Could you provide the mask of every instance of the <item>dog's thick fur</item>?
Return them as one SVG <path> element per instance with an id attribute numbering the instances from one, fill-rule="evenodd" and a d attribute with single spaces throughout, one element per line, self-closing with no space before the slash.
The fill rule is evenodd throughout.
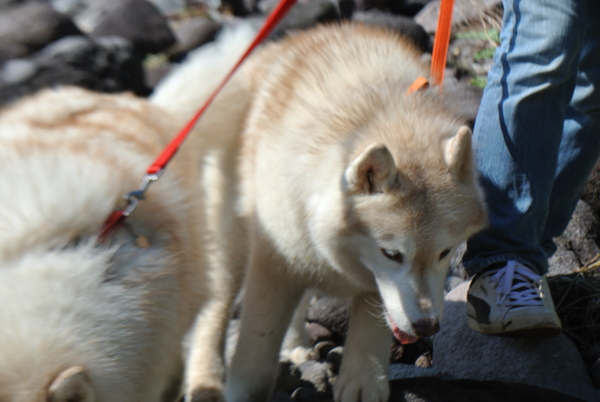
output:
<path id="1" fill-rule="evenodd" d="M 0 402 L 147 402 L 173 401 L 177 396 L 182 373 L 182 339 L 207 295 L 202 230 L 204 226 L 198 173 L 199 159 L 190 150 L 183 149 L 160 181 L 154 185 L 129 219 L 129 228 L 122 228 L 106 243 L 98 244 L 97 236 L 106 218 L 122 201 L 123 194 L 138 188 L 146 166 L 156 157 L 181 124 L 156 106 L 128 95 L 101 95 L 74 88 L 46 91 L 6 109 L 0 115 L 0 301 Z"/>
<path id="2" fill-rule="evenodd" d="M 391 327 L 397 338 L 406 342 L 437 332 L 442 311 L 443 286 L 450 257 L 456 246 L 486 224 L 486 213 L 471 157 L 470 131 L 449 109 L 437 87 L 406 96 L 406 90 L 416 77 L 428 74 L 413 46 L 390 32 L 354 25 L 320 27 L 263 47 L 237 74 L 211 108 L 197 130 L 205 151 L 204 179 L 210 230 L 211 263 L 214 271 L 213 284 L 218 296 L 201 316 L 186 381 L 189 400 L 222 399 L 222 342 L 230 307 L 245 269 L 248 265 L 239 339 L 224 391 L 227 402 L 266 401 L 273 385 L 280 346 L 296 305 L 307 289 L 353 298 L 351 322 L 341 370 L 334 387 L 335 399 L 343 402 L 386 401 L 389 393 L 386 376 Z M 177 114 L 190 116 L 234 61 L 240 47 L 236 38 L 211 51 L 212 57 L 194 59 L 159 87 L 153 101 Z"/>

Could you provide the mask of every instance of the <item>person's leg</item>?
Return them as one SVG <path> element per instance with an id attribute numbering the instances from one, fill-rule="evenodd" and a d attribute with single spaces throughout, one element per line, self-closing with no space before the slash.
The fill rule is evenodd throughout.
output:
<path id="1" fill-rule="evenodd" d="M 463 261 L 468 273 L 474 276 L 468 292 L 467 314 L 469 326 L 479 332 L 496 335 L 534 335 L 553 336 L 561 333 L 562 327 L 554 308 L 546 280 L 547 254 L 542 244 L 549 227 L 547 223 L 555 205 L 551 200 L 557 171 L 565 165 L 563 129 L 565 118 L 570 116 L 569 104 L 574 92 L 579 64 L 587 32 L 588 0 L 504 0 L 504 21 L 500 46 L 496 54 L 476 122 L 474 137 L 477 166 L 488 202 L 490 217 L 490 228 L 469 240 Z"/>
<path id="2" fill-rule="evenodd" d="M 581 55 L 576 86 L 571 103 L 566 112 L 556 177 L 550 198 L 549 212 L 545 231 L 541 243 L 549 257 L 557 249 L 552 238 L 560 235 L 564 231 L 570 220 L 589 174 L 600 156 L 600 88 L 600 41 L 600 2 L 590 0 L 588 10 L 588 23 L 587 36 Z"/>
<path id="3" fill-rule="evenodd" d="M 547 255 L 540 245 L 549 211 L 549 202 L 556 172 L 564 118 L 575 86 L 575 79 L 586 31 L 587 0 L 504 0 L 504 18 L 500 46 L 496 53 L 474 129 L 474 143 L 477 165 L 489 208 L 490 228 L 470 239 L 463 261 L 468 273 L 473 275 L 497 262 L 515 260 L 530 267 L 540 275 L 547 271 Z"/>

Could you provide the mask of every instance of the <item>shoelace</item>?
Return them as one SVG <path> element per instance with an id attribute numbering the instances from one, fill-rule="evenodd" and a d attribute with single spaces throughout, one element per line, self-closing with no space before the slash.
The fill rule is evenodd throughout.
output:
<path id="1" fill-rule="evenodd" d="M 494 281 L 498 283 L 497 294 L 497 304 L 500 305 L 506 302 L 506 305 L 510 307 L 519 307 L 544 305 L 540 296 L 541 276 L 537 275 L 527 267 L 515 261 L 508 261 L 505 267 L 494 269 L 490 271 L 490 278 Z"/>

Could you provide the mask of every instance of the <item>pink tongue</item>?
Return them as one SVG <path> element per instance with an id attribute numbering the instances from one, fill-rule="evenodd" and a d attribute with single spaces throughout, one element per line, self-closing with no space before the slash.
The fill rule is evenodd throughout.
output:
<path id="1" fill-rule="evenodd" d="M 392 324 L 392 328 L 394 337 L 403 345 L 415 343 L 419 338 L 419 337 L 409 335 L 399 330 L 399 328 L 394 324 Z"/>

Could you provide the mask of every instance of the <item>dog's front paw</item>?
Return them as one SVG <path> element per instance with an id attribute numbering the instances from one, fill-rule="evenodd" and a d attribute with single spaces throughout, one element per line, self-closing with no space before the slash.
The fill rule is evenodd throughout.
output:
<path id="1" fill-rule="evenodd" d="M 372 363 L 365 366 L 364 362 L 350 367 L 343 365 L 339 376 L 336 380 L 334 386 L 334 396 L 336 402 L 387 402 L 389 398 L 389 385 L 386 374 L 382 372 L 381 368 L 373 367 Z"/>

